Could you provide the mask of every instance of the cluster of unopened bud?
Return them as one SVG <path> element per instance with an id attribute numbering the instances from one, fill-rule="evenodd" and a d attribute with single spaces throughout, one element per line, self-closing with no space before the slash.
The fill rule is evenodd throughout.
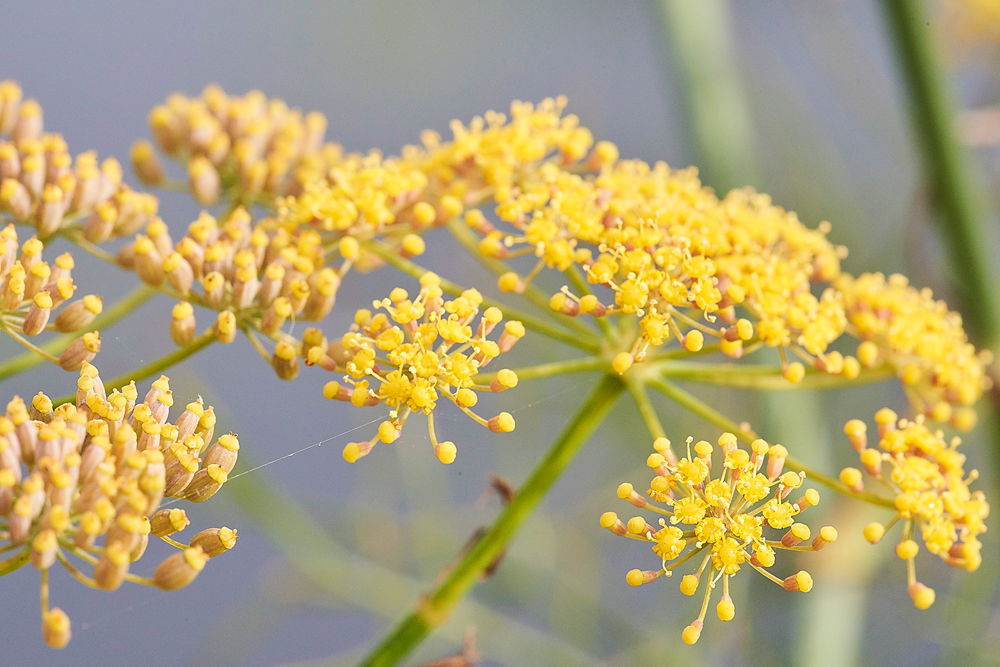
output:
<path id="1" fill-rule="evenodd" d="M 175 93 L 149 113 L 149 124 L 156 144 L 164 154 L 185 162 L 191 193 L 201 205 L 210 206 L 218 202 L 224 192 L 231 192 L 246 200 L 260 195 L 269 196 L 301 191 L 302 184 L 295 176 L 302 163 L 325 162 L 323 152 L 332 152 L 339 158 L 339 146 L 323 146 L 327 122 L 324 115 L 315 111 L 304 114 L 301 110 L 290 108 L 282 99 L 269 99 L 256 89 L 241 97 L 227 95 L 219 86 L 209 85 L 197 99 Z M 151 143 L 141 139 L 132 146 L 131 157 L 134 171 L 143 182 L 155 186 L 162 185 L 167 176 Z"/>
<path id="2" fill-rule="evenodd" d="M 189 345 L 196 333 L 194 305 L 215 310 L 214 333 L 221 343 L 233 342 L 239 326 L 249 325 L 269 336 L 275 336 L 288 319 L 316 321 L 324 318 L 333 308 L 341 281 L 341 273 L 324 265 L 322 238 L 316 232 L 307 230 L 291 234 L 267 219 L 252 227 L 250 215 L 239 206 L 221 223 L 204 211 L 179 241 L 174 242 L 166 225 L 157 219 L 152 221 L 134 243 L 125 246 L 118 254 L 118 264 L 134 270 L 146 284 L 168 287 L 185 300 L 174 307 L 171 325 L 171 336 L 178 346 Z M 282 360 L 288 351 L 280 344 L 274 355 Z M 281 374 L 294 377 L 293 371 Z"/>
<path id="3" fill-rule="evenodd" d="M 15 396 L 0 419 L 0 515 L 7 521 L 10 557 L 3 562 L 6 572 L 29 562 L 43 573 L 43 635 L 48 645 L 62 649 L 70 639 L 70 621 L 60 609 L 48 609 L 48 569 L 58 562 L 79 580 L 94 588 L 112 592 L 129 580 L 173 591 L 192 582 L 210 558 L 226 551 L 235 544 L 236 532 L 227 528 L 200 531 L 187 546 L 169 538 L 190 523 L 181 508 L 159 508 L 166 495 L 201 502 L 217 492 L 236 463 L 238 443 L 234 434 L 222 435 L 211 447 L 215 424 L 214 412 L 199 401 L 191 404 L 173 423 L 168 419 L 173 397 L 166 377 L 160 376 L 140 402 L 135 383 L 108 392 L 95 366 L 84 364 L 77 385 L 76 401 L 54 406 L 52 400 L 41 392 L 28 403 Z M 163 560 L 149 579 L 130 574 L 130 568 L 147 550 L 150 536 L 162 538 L 182 551 Z"/>
<path id="4" fill-rule="evenodd" d="M 89 240 L 99 242 L 111 237 L 131 234 L 144 225 L 157 210 L 158 201 L 150 195 L 134 192 L 122 183 L 122 168 L 116 159 L 108 158 L 99 163 L 95 152 L 89 151 L 72 158 L 61 135 L 43 132 L 43 116 L 41 106 L 34 99 L 22 100 L 21 88 L 13 81 L 1 81 L 0 86 L 0 213 L 6 213 L 20 222 L 32 222 L 40 239 L 48 238 L 73 221 L 82 221 Z M 99 227 L 102 233 L 93 233 Z"/>
<path id="5" fill-rule="evenodd" d="M 56 257 L 52 265 L 42 259 L 43 243 L 34 236 L 25 241 L 19 248 L 17 231 L 12 223 L 0 230 L 0 306 L 1 329 L 28 345 L 21 336 L 34 337 L 47 330 L 72 333 L 89 327 L 103 310 L 103 301 L 98 295 L 89 295 L 73 300 L 76 289 L 72 276 L 75 261 L 69 252 Z M 60 355 L 58 362 L 65 370 L 78 370 L 83 363 L 92 361 L 100 348 L 100 337 L 96 331 L 87 333 L 70 344 Z"/>

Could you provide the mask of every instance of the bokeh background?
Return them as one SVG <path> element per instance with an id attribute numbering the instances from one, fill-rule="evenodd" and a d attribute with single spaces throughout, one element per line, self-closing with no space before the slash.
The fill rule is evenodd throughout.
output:
<path id="1" fill-rule="evenodd" d="M 7 3 L 0 26 L 0 78 L 14 78 L 45 108 L 46 129 L 63 133 L 73 153 L 92 148 L 125 160 L 132 140 L 146 136 L 147 111 L 173 90 L 194 95 L 212 81 L 239 95 L 253 88 L 329 117 L 328 136 L 351 150 L 396 152 L 429 127 L 446 134 L 449 121 L 561 93 L 597 137 L 617 142 L 623 156 L 701 167 L 705 182 L 717 188 L 755 185 L 812 226 L 829 219 L 834 241 L 851 247 L 847 271 L 900 271 L 947 297 L 947 280 L 906 112 L 904 91 L 879 7 L 870 0 L 706 2 L 710 31 L 699 34 L 694 2 L 189 2 L 127 4 L 98 1 Z M 169 372 L 177 397 L 204 396 L 243 444 L 237 473 L 273 461 L 230 482 L 212 502 L 191 509 L 192 531 L 219 524 L 239 528 L 240 543 L 185 590 L 169 594 L 132 585 L 110 595 L 83 588 L 63 573 L 54 575 L 53 598 L 73 619 L 73 641 L 62 653 L 49 650 L 40 638 L 36 574 L 30 567 L 4 578 L 0 665 L 341 665 L 358 659 L 416 601 L 474 530 L 494 518 L 499 500 L 485 495 L 490 473 L 521 482 L 597 378 L 588 375 L 525 383 L 489 404 L 513 412 L 519 426 L 513 436 L 493 437 L 454 413 L 444 415 L 438 428 L 460 446 L 454 465 L 439 465 L 418 422 L 397 442 L 350 466 L 339 455 L 344 444 L 369 432 L 347 433 L 379 416 L 322 401 L 323 372 L 308 368 L 294 383 L 281 383 L 244 340 L 214 347 Z M 808 596 L 788 594 L 752 573 L 736 579 L 737 618 L 726 626 L 713 618 L 694 649 L 680 644 L 680 630 L 697 615 L 696 602 L 680 595 L 673 580 L 632 590 L 623 580 L 627 569 L 653 566 L 654 555 L 600 529 L 596 518 L 607 509 L 623 510 L 613 491 L 620 481 L 643 482 L 649 439 L 629 402 L 623 400 L 520 533 L 496 576 L 478 586 L 446 626 L 411 657 L 411 665 L 453 654 L 473 625 L 485 665 L 928 665 L 957 660 L 1000 661 L 1000 618 L 992 605 L 998 554 L 991 533 L 977 574 L 953 573 L 928 554 L 918 560 L 921 580 L 938 589 L 938 602 L 927 613 L 915 610 L 905 593 L 905 570 L 888 546 L 868 547 L 859 529 L 879 513 L 824 493 L 822 522 L 837 522 L 842 539 L 803 563 L 779 559 L 781 570 L 809 567 L 818 583 Z M 794 447 L 800 458 L 831 473 L 852 459 L 839 425 L 904 401 L 894 384 L 844 392 L 752 394 L 693 388 L 737 420 L 750 420 L 763 435 Z M 932 4 L 952 84 L 968 109 L 1000 101 L 996 49 Z M 168 334 L 170 302 L 162 296 L 107 332 L 98 364 L 113 377 L 173 349 Z M 352 313 L 397 284 L 413 284 L 389 270 L 349 278 L 324 329 L 332 337 L 345 329 Z M 424 264 L 461 283 L 488 291 L 494 279 L 440 233 L 430 237 Z M 134 276 L 79 258 L 78 285 L 112 301 L 133 286 Z M 0 384 L 0 396 L 69 392 L 72 380 L 59 371 L 40 369 Z M 160 213 L 176 234 L 197 216 L 199 208 L 182 194 L 163 193 Z M 715 430 L 659 401 L 671 438 L 718 436 Z M 976 151 L 986 189 L 995 191 L 1000 153 L 987 146 Z M 521 344 L 516 366 L 569 355 L 558 347 Z M 968 438 L 969 458 L 989 475 L 983 434 Z M 697 93 L 701 75 L 720 83 L 708 97 Z M 705 71 L 716 60 L 732 67 Z"/>

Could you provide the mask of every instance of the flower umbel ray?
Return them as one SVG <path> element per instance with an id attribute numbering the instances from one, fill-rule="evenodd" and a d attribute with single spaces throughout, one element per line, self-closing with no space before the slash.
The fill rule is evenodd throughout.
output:
<path id="1" fill-rule="evenodd" d="M 646 464 L 656 472 L 645 495 L 636 492 L 632 484 L 624 483 L 618 487 L 617 495 L 635 507 L 660 514 L 655 525 L 638 515 L 623 522 L 613 511 L 601 515 L 600 524 L 616 535 L 648 543 L 661 562 L 661 568 L 654 570 L 631 569 L 626 578 L 629 585 L 638 586 L 672 574 L 693 558 L 693 572 L 681 577 L 680 592 L 692 596 L 704 584 L 704 599 L 698 617 L 682 631 L 682 640 L 691 645 L 699 640 L 712 594 L 721 581 L 722 595 L 716 607 L 717 616 L 725 622 L 734 619 L 735 605 L 729 593 L 729 580 L 748 566 L 789 591 L 809 592 L 814 582 L 805 570 L 780 579 L 768 571 L 775 563 L 775 550 L 818 551 L 838 538 L 834 527 L 825 525 L 814 537 L 807 525 L 796 520 L 801 513 L 819 502 L 819 493 L 813 489 L 800 491 L 805 474 L 783 471 L 786 448 L 757 439 L 748 450 L 740 447 L 734 434 L 724 432 L 717 441 L 722 454 L 715 456 L 718 473 L 712 476 L 714 446 L 710 442 L 687 439 L 686 455 L 678 460 L 667 438 L 658 438 Z M 768 540 L 765 529 L 785 531 Z"/>

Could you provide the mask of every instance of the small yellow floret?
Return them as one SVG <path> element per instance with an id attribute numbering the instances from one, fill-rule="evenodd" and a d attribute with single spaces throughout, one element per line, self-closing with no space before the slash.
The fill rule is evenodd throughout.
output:
<path id="1" fill-rule="evenodd" d="M 915 557 L 919 551 L 919 547 L 914 540 L 910 539 L 911 540 L 904 540 L 897 545 L 895 550 L 898 557 L 904 560 L 908 560 Z"/>
<path id="2" fill-rule="evenodd" d="M 684 595 L 691 596 L 696 592 L 699 584 L 699 579 L 697 576 L 688 574 L 683 577 L 680 584 L 680 590 Z"/>
<path id="3" fill-rule="evenodd" d="M 622 352 L 616 355 L 612 363 L 613 368 L 619 375 L 624 373 L 634 364 L 634 356 L 630 353 L 626 352 Z"/>

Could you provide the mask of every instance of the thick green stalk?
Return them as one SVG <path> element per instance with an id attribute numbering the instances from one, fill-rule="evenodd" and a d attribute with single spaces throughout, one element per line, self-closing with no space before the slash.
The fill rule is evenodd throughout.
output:
<path id="1" fill-rule="evenodd" d="M 484 299 L 483 306 L 494 306 L 500 309 L 508 319 L 521 321 L 527 328 L 532 329 L 555 340 L 591 353 L 597 353 L 601 347 L 591 331 L 586 336 L 567 331 L 542 319 L 489 299 Z M 376 242 L 366 242 L 365 248 L 377 255 L 398 270 L 417 280 L 428 271 L 411 261 L 400 256 L 396 251 Z M 441 288 L 446 293 L 458 297 L 464 290 L 461 286 L 441 277 Z"/>
<path id="2" fill-rule="evenodd" d="M 626 386 L 614 375 L 606 375 L 564 430 L 560 437 L 488 531 L 453 569 L 446 580 L 429 595 L 419 601 L 416 609 L 402 621 L 373 651 L 361 664 L 367 667 L 386 667 L 396 664 L 435 629 L 443 623 L 476 582 L 482 573 L 504 549 L 519 527 L 525 521 L 611 408 Z"/>
<path id="3" fill-rule="evenodd" d="M 149 300 L 156 294 L 156 290 L 147 286 L 141 286 L 136 288 L 113 306 L 97 317 L 88 329 L 100 331 L 116 323 L 136 310 Z M 40 364 L 47 360 L 34 352 L 28 351 L 0 363 L 0 379 L 21 373 Z M 53 355 L 57 356 L 81 334 L 71 333 L 58 335 L 39 346 L 42 350 Z"/>
<path id="4" fill-rule="evenodd" d="M 662 378 L 647 379 L 647 384 L 686 409 L 721 429 L 733 433 L 741 440 L 749 444 L 758 437 L 753 431 L 745 429 L 701 400 L 672 383 Z M 846 496 L 879 506 L 895 509 L 893 500 L 867 492 L 855 493 L 838 480 L 810 467 L 791 457 L 786 457 L 785 467 L 796 472 L 805 472 L 808 478 Z"/>
<path id="5" fill-rule="evenodd" d="M 985 209 L 967 156 L 955 136 L 953 103 L 935 53 L 935 42 L 928 27 L 931 23 L 921 0 L 882 0 L 881 4 L 895 42 L 901 72 L 910 97 L 915 139 L 924 157 L 924 175 L 931 189 L 938 212 L 942 239 L 949 255 L 953 287 L 961 302 L 963 316 L 973 340 L 980 346 L 995 349 L 1000 343 L 1000 296 L 989 254 L 992 246 L 984 236 Z"/>
<path id="6" fill-rule="evenodd" d="M 216 340 L 214 327 L 209 329 L 194 339 L 190 343 L 146 364 L 104 382 L 105 387 L 108 391 L 121 388 L 133 381 L 140 381 L 164 370 L 178 363 L 202 350 Z M 55 405 L 76 401 L 76 394 L 74 393 L 59 398 L 53 401 Z"/>

